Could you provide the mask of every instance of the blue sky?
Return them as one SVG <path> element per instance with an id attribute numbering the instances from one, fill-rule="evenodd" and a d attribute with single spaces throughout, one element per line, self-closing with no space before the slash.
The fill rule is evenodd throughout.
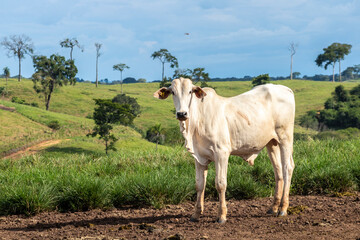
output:
<path id="1" fill-rule="evenodd" d="M 95 80 L 95 42 L 103 43 L 102 54 L 99 60 L 99 78 L 119 79 L 119 72 L 113 71 L 112 66 L 118 63 L 124 63 L 131 67 L 123 72 L 124 77 L 144 78 L 150 81 L 161 78 L 161 66 L 159 60 L 152 60 L 151 53 L 165 47 L 178 59 L 180 68 L 189 68 L 204 67 L 211 77 L 241 77 L 245 75 L 256 76 L 267 72 L 272 76 L 288 76 L 290 69 L 290 53 L 288 49 L 290 42 L 298 43 L 297 53 L 294 57 L 293 70 L 307 75 L 322 74 L 331 74 L 331 69 L 325 70 L 316 66 L 314 61 L 323 48 L 334 42 L 347 43 L 353 45 L 351 54 L 346 57 L 342 64 L 342 69 L 360 63 L 360 1 L 354 0 L 245 0 L 112 0 L 3 0 L 0 9 L 0 38 L 16 34 L 27 34 L 33 41 L 35 48 L 35 54 L 48 56 L 55 53 L 69 57 L 69 49 L 60 48 L 59 42 L 64 39 L 75 37 L 84 47 L 84 53 L 75 48 L 73 55 L 79 71 L 77 76 L 91 81 Z M 8 66 L 13 76 L 17 74 L 17 59 L 6 57 L 6 50 L 0 48 L 0 68 Z M 22 74 L 29 78 L 33 72 L 32 62 L 30 56 L 23 60 Z M 173 72 L 167 65 L 165 75 L 172 76 Z"/>

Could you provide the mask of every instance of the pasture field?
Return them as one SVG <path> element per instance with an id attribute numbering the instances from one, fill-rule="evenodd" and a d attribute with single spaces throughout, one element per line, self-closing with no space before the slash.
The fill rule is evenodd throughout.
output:
<path id="1" fill-rule="evenodd" d="M 78 137 L 46 149 L 42 153 L 17 159 L 5 159 L 0 162 L 0 215 L 17 214 L 25 214 L 30 215 L 45 211 L 55 210 L 67 212 L 72 211 L 81 211 L 98 208 L 103 209 L 128 206 L 151 206 L 159 208 L 169 204 L 178 204 L 187 200 L 193 200 L 196 194 L 194 185 L 195 179 L 194 161 L 184 149 L 179 147 L 162 147 L 156 152 L 152 143 L 140 149 L 131 145 L 132 141 L 121 150 L 105 157 L 102 147 L 93 139 Z M 325 194 L 333 195 L 360 190 L 360 140 L 336 141 L 316 141 L 296 141 L 294 151 L 295 167 L 291 189 L 291 195 Z M 229 165 L 227 199 L 246 199 L 272 196 L 274 189 L 274 177 L 271 164 L 264 150 L 256 160 L 253 168 L 239 157 L 231 157 Z M 217 194 L 214 183 L 214 168 L 211 163 L 209 171 L 206 192 L 206 199 L 217 199 Z"/>
<path id="2" fill-rule="evenodd" d="M 93 120 L 88 118 L 94 110 L 94 98 L 111 98 L 120 93 L 120 85 L 111 86 L 101 85 L 97 88 L 92 84 L 82 83 L 57 89 L 52 98 L 49 111 L 45 111 L 43 98 L 34 93 L 31 81 L 26 79 L 19 83 L 16 79 L 10 79 L 8 85 L 10 95 L 0 98 L 0 104 L 15 108 L 16 112 L 0 110 L 0 157 L 17 150 L 48 139 L 60 140 L 59 144 L 47 147 L 36 154 L 15 158 L 4 158 L 0 160 L 0 232 L 0 238 L 41 238 L 56 239 L 60 236 L 110 238 L 120 236 L 126 238 L 153 238 L 162 239 L 176 233 L 193 233 L 187 237 L 197 239 L 215 238 L 232 239 L 236 237 L 252 238 L 254 233 L 265 238 L 284 239 L 284 226 L 294 234 L 306 237 L 315 232 L 319 238 L 330 236 L 334 238 L 352 237 L 360 238 L 360 231 L 354 231 L 354 227 L 360 220 L 359 192 L 360 188 L 360 139 L 344 140 L 315 140 L 311 137 L 315 132 L 296 125 L 294 132 L 311 136 L 294 143 L 294 155 L 295 167 L 291 188 L 290 209 L 301 212 L 283 219 L 267 217 L 263 214 L 270 204 L 275 185 L 273 170 L 265 150 L 256 158 L 254 166 L 250 166 L 239 157 L 230 157 L 228 175 L 227 199 L 230 213 L 228 223 L 222 228 L 214 223 L 217 194 L 214 182 L 215 173 L 213 164 L 210 164 L 206 189 L 206 208 L 210 209 L 199 224 L 188 222 L 196 195 L 194 161 L 182 146 L 160 146 L 156 152 L 154 144 L 145 140 L 142 135 L 148 127 L 160 122 L 165 129 L 179 125 L 172 112 L 174 108 L 171 98 L 160 102 L 151 95 L 158 89 L 158 83 L 124 84 L 124 92 L 137 99 L 142 109 L 142 115 L 134 121 L 134 127 L 115 126 L 114 133 L 120 140 L 115 144 L 119 151 L 105 155 L 103 143 L 97 139 L 85 136 L 94 126 Z M 289 87 L 294 91 L 296 100 L 296 121 L 308 110 L 322 108 L 324 102 L 339 83 L 288 80 L 275 82 Z M 230 97 L 251 89 L 251 82 L 211 82 L 220 96 Z M 13 95 L 40 107 L 35 107 L 9 102 Z M 346 89 L 354 88 L 359 82 L 343 83 Z M 49 123 L 56 121 L 61 127 L 57 130 L 51 129 Z M 0 78 L 0 87 L 5 84 Z M 239 228 L 239 222 L 246 223 Z"/>
<path id="3" fill-rule="evenodd" d="M 19 83 L 16 79 L 10 79 L 8 85 L 10 95 L 0 100 L 0 104 L 16 108 L 16 112 L 0 111 L 1 133 L 0 151 L 3 153 L 47 139 L 58 139 L 63 140 L 59 145 L 49 147 L 37 154 L 19 159 L 3 159 L 0 163 L 0 215 L 23 213 L 29 215 L 49 210 L 74 211 L 98 208 L 104 209 L 128 205 L 161 207 L 167 204 L 177 204 L 187 200 L 193 200 L 195 195 L 194 180 L 194 161 L 182 147 L 159 146 L 159 151 L 155 151 L 155 145 L 143 139 L 141 134 L 130 127 L 116 126 L 113 133 L 120 138 L 116 145 L 118 152 L 111 152 L 107 157 L 104 153 L 104 146 L 97 138 L 84 137 L 94 126 L 93 120 L 85 117 L 92 114 L 94 106 L 93 98 L 111 98 L 120 93 L 118 85 L 112 86 L 101 85 L 97 88 L 91 83 L 78 83 L 74 86 L 66 86 L 56 90 L 50 105 L 50 111 L 45 111 L 42 97 L 34 94 L 31 81 L 26 79 Z M 318 141 L 311 140 L 295 142 L 294 158 L 296 165 L 290 194 L 336 194 L 340 192 L 359 191 L 360 167 L 360 139 L 343 141 L 331 140 Z M 272 196 L 274 187 L 274 179 L 271 165 L 266 153 L 263 151 L 252 168 L 239 158 L 231 156 L 227 197 L 237 199 Z M 171 98 L 164 101 L 156 100 L 152 95 L 158 88 L 158 83 L 146 83 L 142 84 L 124 84 L 124 92 L 137 99 L 142 108 L 142 114 L 135 122 L 135 127 L 143 131 L 156 123 L 161 123 L 163 127 L 174 127 L 178 124 L 172 113 L 173 106 Z M 324 101 L 329 97 L 338 83 L 293 80 L 295 81 L 278 81 L 274 83 L 289 86 L 295 93 L 297 118 L 310 109 L 321 109 Z M 233 96 L 251 89 L 250 82 L 211 82 L 220 96 Z M 206 193 L 208 198 L 216 198 L 217 194 L 214 185 L 214 169 L 210 168 Z M 14 95 L 28 103 L 36 103 L 41 107 L 35 107 L 9 102 Z M 55 131 L 47 126 L 53 121 L 57 121 L 61 128 Z M 312 133 L 308 130 L 296 126 L 296 133 Z M 343 83 L 348 90 L 358 83 Z"/>

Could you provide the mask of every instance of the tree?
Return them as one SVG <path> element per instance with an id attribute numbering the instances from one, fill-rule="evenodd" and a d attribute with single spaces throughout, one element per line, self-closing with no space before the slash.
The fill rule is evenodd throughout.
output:
<path id="1" fill-rule="evenodd" d="M 121 64 L 117 64 L 113 66 L 113 70 L 117 70 L 120 71 L 120 79 L 121 89 L 121 93 L 123 93 L 123 88 L 122 73 L 125 69 L 129 69 L 130 67 L 123 63 L 119 63 Z"/>
<path id="2" fill-rule="evenodd" d="M 49 110 L 49 107 L 52 94 L 56 87 L 60 87 L 69 83 L 74 86 L 76 82 L 75 77 L 78 71 L 75 65 L 73 60 L 65 60 L 65 57 L 54 54 L 48 58 L 45 56 L 34 56 L 33 60 L 35 72 L 32 76 L 32 80 L 34 83 L 34 88 L 37 93 L 43 93 L 45 98 L 45 102 L 46 110 Z"/>
<path id="3" fill-rule="evenodd" d="M 354 79 L 354 75 L 355 69 L 354 67 L 347 67 L 341 74 L 345 79 L 346 80 L 350 79 Z"/>
<path id="4" fill-rule="evenodd" d="M 112 102 L 120 104 L 128 104 L 130 107 L 130 113 L 135 117 L 139 116 L 141 112 L 140 107 L 140 106 L 137 102 L 136 98 L 131 97 L 124 94 L 117 94 L 112 100 Z"/>
<path id="5" fill-rule="evenodd" d="M 290 72 L 290 80 L 294 79 L 293 78 L 293 57 L 296 53 L 296 52 L 298 45 L 298 44 L 293 43 L 295 42 L 291 42 L 288 48 L 288 49 L 290 52 L 291 57 Z"/>
<path id="6" fill-rule="evenodd" d="M 158 148 L 158 144 L 164 142 L 165 136 L 163 133 L 163 127 L 162 129 L 161 124 L 155 124 L 155 125 L 149 128 L 146 133 L 146 139 L 152 142 L 156 143 L 156 151 Z"/>
<path id="7" fill-rule="evenodd" d="M 10 69 L 8 67 L 4 67 L 3 70 L 3 74 L 6 79 L 6 87 L 7 85 L 8 79 L 10 76 Z"/>
<path id="8" fill-rule="evenodd" d="M 358 65 L 354 65 L 353 69 L 354 67 L 354 73 L 356 73 L 356 78 L 359 78 L 360 70 L 360 64 L 356 64 Z"/>
<path id="9" fill-rule="evenodd" d="M 82 52 L 84 51 L 84 47 L 80 45 L 77 39 L 76 38 L 72 38 L 72 39 L 67 38 L 65 39 L 64 40 L 60 42 L 60 46 L 66 48 L 70 48 L 70 60 L 73 60 L 72 55 L 74 47 L 78 47 Z"/>
<path id="10" fill-rule="evenodd" d="M 188 78 L 192 80 L 194 84 L 201 83 L 201 87 L 208 87 L 207 82 L 211 80 L 208 73 L 205 72 L 205 68 L 201 68 L 199 67 L 192 70 L 190 69 L 176 69 L 174 72 L 173 78 L 178 78 L 182 77 L 184 78 Z"/>
<path id="11" fill-rule="evenodd" d="M 99 135 L 99 139 L 104 140 L 105 144 L 105 151 L 108 155 L 108 150 L 112 150 L 116 151 L 114 144 L 118 139 L 110 132 L 113 128 L 113 124 L 119 123 L 124 125 L 128 125 L 132 123 L 135 117 L 131 114 L 130 109 L 130 105 L 126 104 L 119 104 L 114 102 L 110 99 L 94 99 L 96 106 L 93 114 L 93 118 L 95 122 L 95 126 L 92 133 L 87 134 L 87 136 L 97 137 L 95 136 Z"/>
<path id="12" fill-rule="evenodd" d="M 174 79 L 177 79 L 181 77 L 183 78 L 187 78 L 192 79 L 193 75 L 192 70 L 190 69 L 181 69 L 177 68 L 179 69 L 175 69 L 173 76 Z"/>
<path id="13" fill-rule="evenodd" d="M 293 78 L 296 79 L 300 78 L 301 73 L 299 72 L 293 72 Z"/>
<path id="14" fill-rule="evenodd" d="M 162 65 L 162 76 L 161 81 L 164 81 L 164 64 L 166 63 L 170 63 L 170 66 L 171 68 L 178 67 L 178 62 L 177 58 L 172 55 L 171 54 L 167 49 L 161 49 L 158 51 L 156 51 L 150 56 L 154 59 L 159 59 Z"/>
<path id="15" fill-rule="evenodd" d="M 95 43 L 96 51 L 96 87 L 98 87 L 98 58 L 103 54 L 99 52 L 101 51 L 100 50 L 102 46 L 103 45 L 99 43 Z"/>
<path id="16" fill-rule="evenodd" d="M 207 85 L 208 87 L 207 82 L 210 81 L 209 74 L 205 72 L 205 68 L 195 68 L 192 72 L 192 79 L 194 83 L 195 84 L 199 82 L 201 82 L 201 87 L 206 87 Z"/>
<path id="17" fill-rule="evenodd" d="M 136 81 L 139 83 L 146 83 L 146 79 L 144 78 L 140 78 Z"/>
<path id="18" fill-rule="evenodd" d="M 253 87 L 260 85 L 262 85 L 270 82 L 270 78 L 268 74 L 263 74 L 261 75 L 260 75 L 256 77 L 253 78 L 252 83 Z"/>
<path id="19" fill-rule="evenodd" d="M 17 57 L 19 62 L 19 70 L 18 81 L 21 81 L 21 61 L 24 57 L 25 59 L 25 54 L 31 55 L 34 51 L 34 47 L 31 38 L 25 35 L 13 35 L 9 37 L 9 40 L 6 36 L 1 43 L 2 46 L 8 51 L 7 54 L 8 57 Z"/>
<path id="20" fill-rule="evenodd" d="M 343 60 L 346 54 L 347 56 L 351 51 L 352 46 L 348 44 L 347 44 L 334 43 L 329 46 L 328 47 L 323 49 L 324 53 L 318 55 L 317 59 L 315 61 L 317 65 L 317 66 L 322 67 L 323 63 L 324 64 L 325 71 L 329 65 L 333 65 L 333 80 L 331 81 L 335 82 L 335 66 L 336 62 L 339 62 L 339 79 L 341 82 L 341 60 Z"/>

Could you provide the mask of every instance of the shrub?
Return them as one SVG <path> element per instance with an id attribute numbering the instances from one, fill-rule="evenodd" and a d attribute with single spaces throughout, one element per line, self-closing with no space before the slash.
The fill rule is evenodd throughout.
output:
<path id="1" fill-rule="evenodd" d="M 39 104 L 35 102 L 32 102 L 30 105 L 34 107 L 39 107 Z"/>
<path id="2" fill-rule="evenodd" d="M 300 125 L 306 128 L 309 128 L 317 130 L 319 126 L 319 124 L 317 116 L 317 112 L 314 110 L 310 110 L 312 111 L 309 111 L 304 115 L 300 118 Z"/>
<path id="3" fill-rule="evenodd" d="M 113 98 L 112 101 L 114 103 L 123 104 L 127 104 L 130 106 L 130 110 L 131 114 L 135 117 L 139 116 L 141 112 L 140 107 L 140 106 L 137 102 L 136 98 L 130 97 L 131 96 L 126 96 L 126 94 L 119 94 Z"/>
<path id="4" fill-rule="evenodd" d="M 52 120 L 54 121 L 50 121 L 47 125 L 48 127 L 54 130 L 59 130 L 60 128 L 60 123 L 56 120 Z"/>
<path id="5" fill-rule="evenodd" d="M 176 146 L 178 145 L 183 146 L 184 144 L 184 139 L 180 131 L 178 126 L 174 127 L 165 129 L 164 130 L 163 132 L 165 136 L 165 140 L 164 144 L 167 145 L 172 146 Z"/>
<path id="6" fill-rule="evenodd" d="M 260 75 L 252 79 L 252 83 L 253 87 L 260 85 L 262 85 L 270 82 L 270 78 L 268 74 L 264 74 Z"/>
<path id="7" fill-rule="evenodd" d="M 25 100 L 21 99 L 18 97 L 14 96 L 13 98 L 12 96 L 11 102 L 17 103 L 20 104 L 25 104 Z"/>

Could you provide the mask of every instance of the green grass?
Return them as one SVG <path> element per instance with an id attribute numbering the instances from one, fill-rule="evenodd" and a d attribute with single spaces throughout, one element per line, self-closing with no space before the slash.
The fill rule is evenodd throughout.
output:
<path id="1" fill-rule="evenodd" d="M 93 99 L 96 98 L 111 98 L 120 93 L 120 85 L 100 85 L 96 89 L 94 84 L 86 83 L 78 83 L 74 86 L 66 86 L 59 88 L 54 92 L 50 106 L 50 111 L 81 117 L 85 117 L 92 114 L 95 105 Z M 163 127 L 168 127 L 177 126 L 177 122 L 172 114 L 173 106 L 171 97 L 165 100 L 154 99 L 153 94 L 159 87 L 159 83 L 143 83 L 139 84 L 124 84 L 124 93 L 132 97 L 137 98 L 142 110 L 141 116 L 135 120 L 135 126 L 143 131 L 157 123 L 161 123 Z M 296 100 L 296 118 L 306 113 L 306 111 L 313 109 L 322 109 L 324 102 L 331 96 L 331 92 L 341 83 L 307 81 L 305 80 L 284 80 L 280 81 L 272 81 L 276 84 L 281 84 L 289 87 L 294 91 Z M 34 102 L 38 103 L 40 108 L 44 109 L 43 97 L 34 93 L 33 84 L 31 80 L 25 79 L 19 83 L 16 79 L 10 79 L 8 83 L 8 88 L 11 93 L 10 97 L 15 96 L 25 100 L 29 103 Z M 227 97 L 234 96 L 251 89 L 251 82 L 214 82 L 210 84 L 215 87 L 218 94 Z M 349 89 L 357 85 L 359 82 L 344 82 L 345 89 Z M 3 86 L 5 81 L 0 81 L 0 86 Z"/>
<path id="2" fill-rule="evenodd" d="M 68 152 L 68 146 L 74 146 L 72 142 L 65 142 L 58 146 L 55 154 L 53 148 L 47 149 L 43 154 L 25 157 L 19 160 L 1 160 L 0 165 L 0 215 L 23 213 L 29 215 L 48 210 L 71 211 L 80 211 L 98 208 L 104 209 L 129 205 L 162 207 L 167 204 L 176 204 L 189 200 L 194 200 L 196 195 L 195 188 L 195 178 L 194 159 L 182 148 L 172 148 L 162 147 L 157 152 L 152 148 L 137 149 L 112 152 L 109 156 L 105 156 L 100 148 L 90 139 L 87 144 L 78 145 L 84 150 Z M 349 140 L 347 141 L 300 141 L 295 143 L 294 158 L 296 166 L 291 187 L 291 194 L 330 194 L 340 192 L 360 190 L 360 154 L 358 150 L 360 146 L 360 140 Z M 274 190 L 274 179 L 272 166 L 264 150 L 255 161 L 255 166 L 251 167 L 244 161 L 237 157 L 231 157 L 229 164 L 227 198 L 244 199 L 249 198 L 271 196 Z M 213 164 L 210 164 L 206 192 L 206 198 L 217 199 L 217 194 L 214 184 L 215 173 Z"/>
<path id="3" fill-rule="evenodd" d="M 15 160 L 0 160 L 0 215 L 23 213 L 29 215 L 48 210 L 75 211 L 97 208 L 105 209 L 127 205 L 148 205 L 160 207 L 166 204 L 175 204 L 196 198 L 194 160 L 183 148 L 160 146 L 156 153 L 154 144 L 143 139 L 140 133 L 129 127 L 116 126 L 113 131 L 119 139 L 115 146 L 120 150 L 105 156 L 103 143 L 98 138 L 84 137 L 94 126 L 93 120 L 85 118 L 93 112 L 94 106 L 93 98 L 111 98 L 120 93 L 120 85 L 110 86 L 101 85 L 97 88 L 92 84 L 82 83 L 57 89 L 53 96 L 49 111 L 45 111 L 43 99 L 34 93 L 31 81 L 26 79 L 19 83 L 16 79 L 10 79 L 8 86 L 11 93 L 9 97 L 16 96 L 30 103 L 35 102 L 39 104 L 39 108 L 12 103 L 6 99 L 0 100 L 0 104 L 16 108 L 16 112 L 0 111 L 0 153 L 42 140 L 51 138 L 64 139 L 61 143 L 47 148 L 38 154 Z M 360 140 L 310 140 L 306 141 L 296 141 L 294 148 L 295 170 L 290 194 L 325 194 L 360 190 Z M 231 157 L 229 163 L 227 198 L 239 199 L 270 196 L 274 193 L 274 179 L 272 166 L 264 150 L 255 162 L 255 166 L 251 167 L 238 157 Z M 173 107 L 172 98 L 163 101 L 155 99 L 152 95 L 158 88 L 158 83 L 147 83 L 143 84 L 124 84 L 124 93 L 137 98 L 142 110 L 141 116 L 135 120 L 135 127 L 144 131 L 149 127 L 160 122 L 165 129 L 179 125 L 172 112 Z M 310 109 L 321 109 L 325 100 L 330 97 L 338 83 L 289 80 L 273 82 L 289 86 L 296 94 L 296 119 Z M 251 89 L 251 82 L 213 82 L 219 95 L 230 97 Z M 215 173 L 213 164 L 210 164 L 206 192 L 206 198 L 218 198 L 214 183 Z M 55 120 L 59 122 L 60 130 L 54 131 L 46 125 Z M 316 133 L 296 126 L 296 135 Z M 346 89 L 350 89 L 359 83 L 343 83 Z M 0 87 L 5 82 L 0 80 Z"/>

